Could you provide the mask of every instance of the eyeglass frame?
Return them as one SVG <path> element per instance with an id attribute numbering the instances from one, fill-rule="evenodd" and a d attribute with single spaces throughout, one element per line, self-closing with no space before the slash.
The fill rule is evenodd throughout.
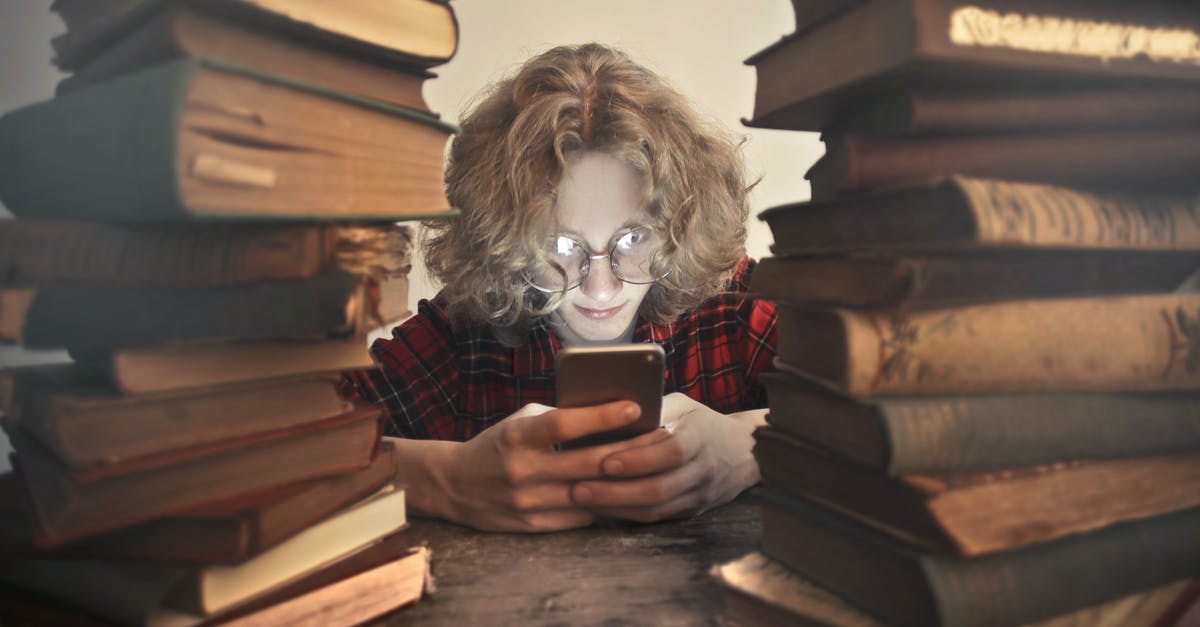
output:
<path id="1" fill-rule="evenodd" d="M 656 283 L 670 274 L 670 269 L 665 270 L 662 275 L 646 281 L 634 281 L 623 278 L 614 265 L 613 257 L 621 236 L 642 229 L 654 233 L 648 225 L 637 225 L 614 233 L 607 253 L 599 254 L 591 254 L 591 249 L 586 243 L 573 236 L 565 234 L 555 234 L 554 238 L 567 238 L 589 253 L 580 264 L 580 273 L 578 281 L 572 285 L 561 288 L 544 288 L 535 283 L 528 273 L 523 273 L 523 277 L 528 285 L 541 292 L 549 294 L 556 293 L 563 293 L 580 287 L 588 275 L 593 261 L 607 258 L 614 277 L 624 283 L 635 285 L 644 285 Z"/>

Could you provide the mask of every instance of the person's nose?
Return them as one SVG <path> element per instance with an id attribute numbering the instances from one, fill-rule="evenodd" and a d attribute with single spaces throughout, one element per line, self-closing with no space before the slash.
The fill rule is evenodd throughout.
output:
<path id="1" fill-rule="evenodd" d="M 613 272 L 610 259 L 607 255 L 593 255 L 589 265 L 589 269 L 580 286 L 581 291 L 587 295 L 591 300 L 597 303 L 605 303 L 612 300 L 621 290 L 622 282 Z"/>

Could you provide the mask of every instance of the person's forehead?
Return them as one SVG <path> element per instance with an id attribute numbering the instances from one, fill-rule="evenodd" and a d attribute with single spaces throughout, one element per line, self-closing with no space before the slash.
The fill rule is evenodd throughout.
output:
<path id="1" fill-rule="evenodd" d="M 606 237 L 621 228 L 638 222 L 642 214 L 641 175 L 631 166 L 606 153 L 591 152 L 582 154 L 567 165 L 557 194 L 556 211 L 559 224 L 564 231 L 585 235 Z"/>

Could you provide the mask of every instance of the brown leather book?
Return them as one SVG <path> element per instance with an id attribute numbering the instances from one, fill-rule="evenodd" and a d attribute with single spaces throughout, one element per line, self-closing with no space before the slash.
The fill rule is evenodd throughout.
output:
<path id="1" fill-rule="evenodd" d="M 392 443 L 382 441 L 372 462 L 361 471 L 320 478 L 300 483 L 236 495 L 230 498 L 151 521 L 61 546 L 48 552 L 35 547 L 23 490 L 14 474 L 0 475 L 0 550 L 11 553 L 39 553 L 62 556 L 81 556 L 111 559 L 140 559 L 209 564 L 237 564 L 280 543 L 306 528 L 376 491 L 395 476 L 395 461 Z"/>
<path id="2" fill-rule="evenodd" d="M 1200 575 L 1200 508 L 1109 527 L 1007 551 L 976 557 L 944 556 L 920 552 L 854 520 L 778 491 L 762 490 L 762 552 L 886 624 L 907 627 L 1025 625 Z"/>
<path id="3" fill-rule="evenodd" d="M 804 440 L 768 426 L 756 430 L 754 454 L 766 484 L 816 502 L 903 541 L 935 553 L 974 556 L 995 553 L 1134 520 L 1149 518 L 1200 506 L 1200 453 L 1194 451 L 1151 457 L 1089 462 L 1069 462 L 991 471 L 892 476 L 833 455 Z"/>
<path id="4" fill-rule="evenodd" d="M 1075 250 L 1077 251 L 987 250 L 940 252 L 870 252 L 766 257 L 759 262 L 752 275 L 750 289 L 764 298 L 806 306 L 913 309 L 1007 300 L 1095 295 L 1168 292 L 1177 288 L 1200 267 L 1200 253 Z"/>
<path id="5" fill-rule="evenodd" d="M 1046 88 L 1036 90 L 969 88 L 930 89 L 918 86 L 898 89 L 864 101 L 837 118 L 826 132 L 832 134 L 901 135 L 1019 133 L 1094 129 L 1148 128 L 1193 128 L 1200 124 L 1200 87 L 1181 85 L 1122 85 Z"/>
<path id="6" fill-rule="evenodd" d="M 129 34 L 111 43 L 86 60 L 68 77 L 58 84 L 57 94 L 66 94 L 120 75 L 184 56 L 200 56 L 257 68 L 274 74 L 420 111 L 430 112 L 421 90 L 424 81 L 433 76 L 418 65 L 408 66 L 373 62 L 359 54 L 328 45 L 309 45 L 294 35 L 205 12 L 203 3 L 168 2 Z"/>
<path id="7" fill-rule="evenodd" d="M 356 0 L 329 3 L 316 0 L 55 0 L 51 8 L 67 24 L 68 32 L 53 40 L 57 66 L 65 70 L 74 70 L 86 65 L 98 54 L 131 35 L 143 22 L 157 14 L 181 4 L 239 23 L 295 40 L 299 46 L 329 48 L 369 59 L 381 65 L 399 63 L 415 67 L 427 67 L 449 61 L 458 47 L 458 25 L 450 3 L 433 0 L 394 0 L 384 3 Z"/>
<path id="8" fill-rule="evenodd" d="M 859 135 L 827 135 L 825 155 L 804 174 L 811 186 L 813 200 L 822 200 L 857 191 L 916 184 L 943 177 L 959 175 L 1051 184 L 1133 190 L 1152 189 L 1162 192 L 1191 193 L 1199 188 L 1194 173 L 1200 165 L 1200 131 L 1193 128 L 1161 129 L 1061 132 L 1028 134 L 891 137 Z"/>
<path id="9" fill-rule="evenodd" d="M 198 388 L 318 374 L 327 374 L 376 366 L 368 350 L 365 337 L 356 335 L 345 339 L 317 341 L 278 341 L 177 343 L 135 348 L 123 348 L 86 354 L 72 353 L 79 367 L 99 373 L 123 394 L 153 394 Z"/>
<path id="10" fill-rule="evenodd" d="M 813 131 L 824 130 L 849 104 L 867 100 L 897 85 L 966 85 L 1021 88 L 1070 83 L 1175 81 L 1195 83 L 1200 81 L 1195 48 L 1182 45 L 1183 53 L 1164 52 L 1160 42 L 1196 36 L 1200 29 L 1200 16 L 1191 3 L 1138 2 L 1136 7 L 1126 2 L 1053 0 L 865 0 L 769 47 L 747 59 L 758 75 L 752 126 Z"/>
<path id="11" fill-rule="evenodd" d="M 0 406 L 8 420 L 52 451 L 65 465 L 75 468 L 116 464 L 150 455 L 167 454 L 173 461 L 178 453 L 198 449 L 213 443 L 313 422 L 349 411 L 353 406 L 338 393 L 339 374 L 294 378 L 255 383 L 215 386 L 161 394 L 123 395 L 102 384 L 88 381 L 69 364 L 65 365 L 16 369 L 0 373 Z"/>
<path id="12" fill-rule="evenodd" d="M 884 310 L 806 309 L 779 304 L 777 362 L 780 369 L 792 371 L 851 396 L 883 396 L 1088 391 L 1093 392 L 1194 390 L 1200 388 L 1200 373 L 1195 366 L 1197 323 L 1200 318 L 1200 293 L 1163 294 L 1024 300 L 911 311 Z"/>
<path id="13" fill-rule="evenodd" d="M 0 197 L 13 214 L 23 218 L 154 222 L 216 219 L 248 221 L 337 219 L 391 221 L 452 214 L 442 182 L 443 152 L 453 127 L 425 113 L 294 80 L 252 68 L 199 57 L 189 57 L 156 65 L 9 113 L 0 119 L 0 152 L 22 155 L 0 171 Z"/>
<path id="14" fill-rule="evenodd" d="M 786 204 L 764 210 L 759 216 L 772 230 L 775 254 L 807 254 L 869 250 L 897 253 L 923 253 L 995 249 L 1065 251 L 1085 249 L 1120 251 L 1200 251 L 1200 225 L 1191 217 L 1197 209 L 1194 196 L 1161 192 L 1120 193 L 975 177 L 955 176 L 888 189 L 842 196 L 828 200 Z"/>
<path id="15" fill-rule="evenodd" d="M 767 389 L 770 408 L 767 423 L 873 470 L 895 476 L 923 473 L 989 470 L 1054 463 L 1064 460 L 1090 460 L 1159 455 L 1200 449 L 1200 395 L 1175 393 L 1077 393 L 991 394 L 920 396 L 850 397 L 783 370 L 759 375 Z"/>
<path id="16" fill-rule="evenodd" d="M 321 273 L 340 271 L 364 276 L 401 275 L 411 269 L 412 230 L 406 225 L 384 224 L 360 224 L 187 225 L 179 224 L 134 225 L 102 222 L 0 219 L 0 285 L 18 287 L 82 284 L 113 287 L 143 285 L 190 287 L 234 285 L 264 281 L 287 281 L 309 279 Z"/>
<path id="17" fill-rule="evenodd" d="M 24 482 L 34 514 L 37 545 L 49 547 L 233 498 L 237 495 L 333 475 L 358 471 L 366 467 L 373 457 L 380 434 L 380 409 L 364 408 L 317 422 L 208 446 L 201 455 L 192 454 L 172 465 L 169 459 L 146 457 L 110 466 L 95 466 L 82 470 L 70 469 L 19 429 L 8 429 L 15 449 L 14 465 Z"/>

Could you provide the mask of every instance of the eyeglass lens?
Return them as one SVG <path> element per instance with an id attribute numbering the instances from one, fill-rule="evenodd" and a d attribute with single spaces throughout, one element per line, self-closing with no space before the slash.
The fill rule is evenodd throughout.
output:
<path id="1" fill-rule="evenodd" d="M 658 266 L 661 241 L 650 228 L 640 227 L 620 232 L 613 239 L 607 255 L 592 256 L 586 245 L 569 236 L 559 235 L 548 238 L 543 250 L 545 261 L 538 263 L 529 276 L 530 282 L 539 289 L 547 291 L 560 291 L 565 285 L 568 290 L 579 285 L 587 274 L 591 263 L 608 260 L 615 276 L 621 280 L 630 283 L 652 283 L 665 275 Z"/>

